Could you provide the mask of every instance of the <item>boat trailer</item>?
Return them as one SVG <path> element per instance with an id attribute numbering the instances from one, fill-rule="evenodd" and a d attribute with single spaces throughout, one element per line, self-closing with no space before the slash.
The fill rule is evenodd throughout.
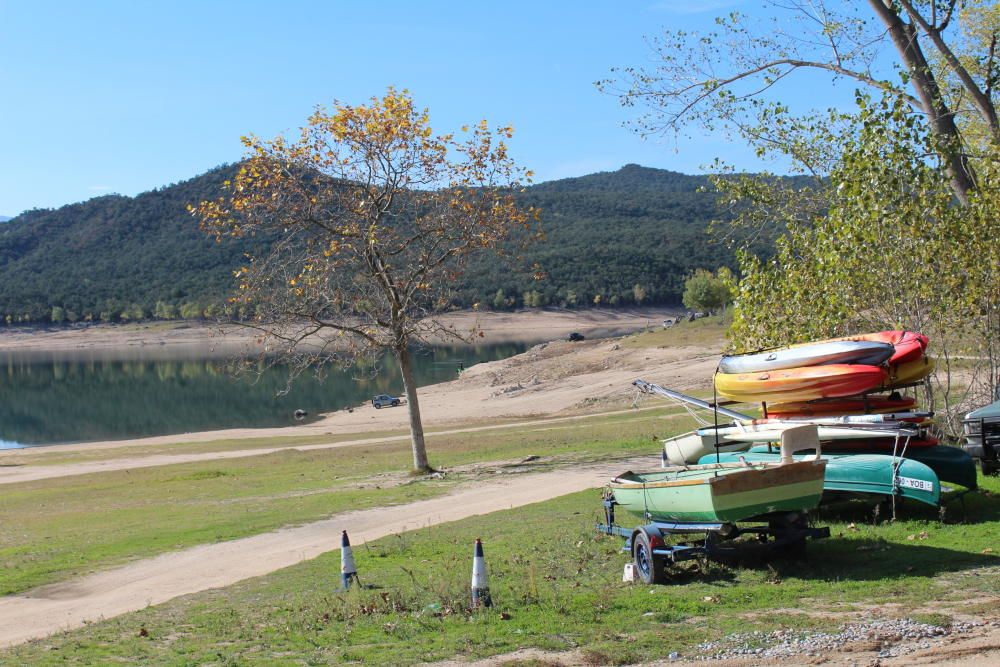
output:
<path id="1" fill-rule="evenodd" d="M 810 528 L 803 513 L 793 512 L 777 513 L 760 517 L 761 521 L 767 521 L 766 525 L 738 525 L 734 523 L 701 522 L 697 523 L 657 521 L 647 516 L 649 523 L 633 528 L 626 528 L 615 524 L 615 501 L 613 497 L 604 497 L 605 522 L 596 524 L 598 532 L 627 538 L 622 550 L 632 554 L 634 574 L 645 584 L 667 584 L 666 567 L 687 560 L 703 558 L 729 562 L 770 553 L 783 553 L 802 557 L 808 539 L 822 539 L 830 536 L 829 527 Z M 693 537 L 676 544 L 668 544 L 666 538 L 677 535 Z M 746 535 L 755 535 L 757 539 L 735 542 L 737 538 Z"/>

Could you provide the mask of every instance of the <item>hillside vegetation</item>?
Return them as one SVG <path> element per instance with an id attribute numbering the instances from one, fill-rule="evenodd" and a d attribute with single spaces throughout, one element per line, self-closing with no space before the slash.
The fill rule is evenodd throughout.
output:
<path id="1" fill-rule="evenodd" d="M 56 209 L 29 211 L 8 222 L 0 232 L 0 322 L 9 323 L 192 318 L 214 315 L 232 288 L 232 272 L 253 245 L 265 239 L 217 242 L 203 235 L 185 205 L 218 196 L 221 183 L 232 175 L 235 166 L 224 166 L 187 181 L 131 197 L 110 195 Z M 679 304 L 684 278 L 695 269 L 734 265 L 733 252 L 709 239 L 707 224 L 722 216 L 706 177 L 628 165 L 617 171 L 542 183 L 525 190 L 525 203 L 541 208 L 547 240 L 534 246 L 511 267 L 491 258 L 470 270 L 454 288 L 453 306 L 502 309 L 551 305 L 575 307 L 645 303 Z M 540 281 L 532 277 L 536 262 L 546 276 Z"/>

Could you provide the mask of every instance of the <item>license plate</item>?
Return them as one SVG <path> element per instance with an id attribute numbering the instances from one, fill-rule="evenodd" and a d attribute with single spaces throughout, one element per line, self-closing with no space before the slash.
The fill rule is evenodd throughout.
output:
<path id="1" fill-rule="evenodd" d="M 933 492 L 934 489 L 933 482 L 900 476 L 896 478 L 898 486 L 916 489 L 929 492 Z"/>

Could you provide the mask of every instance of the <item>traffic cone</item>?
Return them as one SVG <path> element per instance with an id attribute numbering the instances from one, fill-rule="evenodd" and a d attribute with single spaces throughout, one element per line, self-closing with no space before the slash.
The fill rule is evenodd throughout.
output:
<path id="1" fill-rule="evenodd" d="M 473 567 L 472 572 L 472 607 L 492 607 L 492 601 L 490 596 L 487 572 L 481 539 L 477 538 L 475 543 Z"/>
<path id="2" fill-rule="evenodd" d="M 348 590 L 352 579 L 360 584 L 354 560 L 353 553 L 346 530 L 342 531 L 341 550 L 341 570 L 342 590 Z"/>

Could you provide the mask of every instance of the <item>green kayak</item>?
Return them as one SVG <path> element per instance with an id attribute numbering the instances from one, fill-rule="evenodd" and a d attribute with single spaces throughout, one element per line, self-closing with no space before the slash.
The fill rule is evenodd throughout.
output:
<path id="1" fill-rule="evenodd" d="M 733 522 L 746 520 L 776 512 L 805 511 L 817 506 L 823 491 L 825 460 L 807 460 L 781 464 L 760 462 L 754 463 L 732 463 L 678 466 L 647 473 L 626 472 L 612 480 L 609 487 L 617 504 L 627 511 L 646 520 L 681 522 Z"/>
<path id="2" fill-rule="evenodd" d="M 958 447 L 942 445 L 912 448 L 905 449 L 904 458 L 920 462 L 929 467 L 937 476 L 942 483 L 948 483 L 957 484 L 968 489 L 976 489 L 978 485 L 975 461 L 962 449 Z M 824 458 L 832 458 L 836 456 L 852 456 L 857 454 L 859 450 L 838 451 L 835 443 L 829 443 L 822 449 Z M 753 453 L 775 451 L 774 447 L 770 449 L 765 445 L 752 447 L 748 450 Z"/>

